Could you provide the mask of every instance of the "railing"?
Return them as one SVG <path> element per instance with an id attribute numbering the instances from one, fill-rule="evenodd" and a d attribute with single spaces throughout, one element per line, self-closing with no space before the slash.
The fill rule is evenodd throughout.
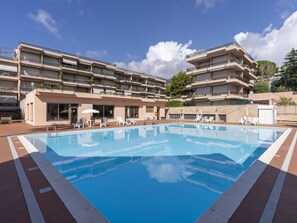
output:
<path id="1" fill-rule="evenodd" d="M 21 61 L 24 62 L 28 62 L 38 64 L 42 65 L 41 64 L 41 60 L 39 59 L 40 60 L 23 57 L 20 57 Z"/>
<path id="2" fill-rule="evenodd" d="M 43 61 L 43 64 L 46 65 L 57 67 L 61 67 L 60 66 L 59 62 L 55 63 L 46 61 Z"/>
<path id="3" fill-rule="evenodd" d="M 89 80 L 84 81 L 82 80 L 71 79 L 67 78 L 68 79 L 63 80 L 67 82 L 79 83 L 84 84 L 88 84 L 89 86 L 90 82 Z"/>
<path id="4" fill-rule="evenodd" d="M 18 104 L 16 103 L 0 103 L 0 107 L 18 107 Z"/>
<path id="5" fill-rule="evenodd" d="M 34 47 L 40 48 L 44 50 L 60 54 L 64 54 L 69 55 L 82 59 L 89 60 L 105 64 L 112 66 L 116 66 L 114 64 L 98 60 L 96 60 L 92 58 L 81 56 L 79 56 L 75 54 L 68 53 L 63 51 L 57 50 L 50 48 L 37 45 L 34 44 L 21 41 L 20 44 L 22 44 Z"/>
<path id="6" fill-rule="evenodd" d="M 65 68 L 68 68 L 77 70 L 82 71 L 91 72 L 91 69 L 89 68 L 85 68 L 73 65 L 62 63 L 61 66 Z"/>
<path id="7" fill-rule="evenodd" d="M 233 45 L 239 47 L 243 49 L 242 46 L 235 41 L 231 42 L 224 44 L 214 47 L 207 49 L 197 51 L 191 54 L 189 54 L 185 57 L 188 58 L 192 57 L 203 54 L 209 51 L 214 50 L 219 48 L 228 47 Z M 255 60 L 246 52 L 245 52 L 248 57 L 252 60 Z"/>
<path id="8" fill-rule="evenodd" d="M 13 48 L 10 48 L 0 47 L 0 58 L 11 60 L 14 60 L 14 53 L 15 53 Z"/>
<path id="9" fill-rule="evenodd" d="M 17 87 L 6 87 L 0 86 L 0 90 L 11 91 L 17 91 Z"/>
<path id="10" fill-rule="evenodd" d="M 0 76 L 1 76 L 4 77 L 2 76 L 7 77 L 17 77 L 17 72 L 7 71 L 0 70 Z"/>
<path id="11" fill-rule="evenodd" d="M 189 97 L 204 97 L 219 96 L 235 95 L 236 95 L 244 97 L 248 95 L 242 93 L 242 92 L 235 91 L 231 91 L 229 92 L 213 92 L 201 94 L 195 94 L 186 96 Z"/>
<path id="12" fill-rule="evenodd" d="M 24 92 L 30 92 L 34 90 L 36 88 L 34 87 L 21 87 L 20 90 Z"/>

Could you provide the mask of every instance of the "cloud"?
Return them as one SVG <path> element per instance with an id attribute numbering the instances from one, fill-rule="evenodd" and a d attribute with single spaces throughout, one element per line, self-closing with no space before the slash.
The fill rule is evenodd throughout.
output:
<path id="1" fill-rule="evenodd" d="M 99 58 L 109 53 L 105 50 L 97 50 L 99 51 L 93 50 L 89 50 L 85 52 L 85 56 L 96 59 L 97 58 Z"/>
<path id="2" fill-rule="evenodd" d="M 292 13 L 293 12 L 297 9 L 297 1 L 295 0 L 278 0 L 276 4 L 277 8 L 278 13 L 279 12 L 281 20 L 286 20 Z"/>
<path id="3" fill-rule="evenodd" d="M 148 51 L 146 55 L 146 58 L 140 61 L 133 61 L 127 64 L 122 62 L 114 62 L 119 67 L 121 67 L 136 71 L 154 75 L 165 78 L 169 78 L 180 71 L 183 71 L 191 65 L 186 62 L 186 55 L 196 51 L 189 48 L 192 42 L 190 40 L 188 43 L 184 44 L 172 41 L 167 41 L 165 42 L 160 42 L 155 45 L 149 47 Z"/>
<path id="4" fill-rule="evenodd" d="M 143 164 L 146 168 L 149 174 L 150 178 L 157 180 L 160 183 L 176 183 L 180 181 L 182 181 L 191 173 L 186 169 L 187 164 L 191 162 L 192 161 L 191 159 L 183 160 L 176 157 L 155 157 L 157 158 L 152 158 L 144 161 Z"/>
<path id="5" fill-rule="evenodd" d="M 40 8 L 37 12 L 37 13 L 35 16 L 34 14 L 30 12 L 27 16 L 32 19 L 39 24 L 40 24 L 45 28 L 52 34 L 58 38 L 61 38 L 61 35 L 59 34 L 59 30 L 57 26 L 56 22 L 49 13 L 41 9 Z"/>
<path id="6" fill-rule="evenodd" d="M 221 1 L 222 0 L 196 0 L 196 7 L 204 6 L 206 8 L 210 8 L 214 7 L 217 3 Z"/>
<path id="7" fill-rule="evenodd" d="M 257 60 L 270 60 L 274 62 L 279 66 L 281 65 L 286 54 L 293 48 L 297 48 L 297 11 L 296 11 L 284 21 L 283 25 L 279 29 L 270 27 L 269 30 L 266 26 L 262 33 L 244 32 L 239 33 L 235 35 L 234 39 L 240 44 Z"/>

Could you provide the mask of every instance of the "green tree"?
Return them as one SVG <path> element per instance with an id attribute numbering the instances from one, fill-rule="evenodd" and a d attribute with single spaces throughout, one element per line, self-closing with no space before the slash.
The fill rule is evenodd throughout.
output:
<path id="1" fill-rule="evenodd" d="M 165 104 L 166 107 L 180 107 L 184 106 L 184 102 L 183 101 L 173 100 L 169 100 L 171 101 L 167 101 Z"/>
<path id="2" fill-rule="evenodd" d="M 296 103 L 291 97 L 287 98 L 289 97 L 280 97 L 280 99 L 276 101 L 277 105 L 296 105 Z"/>
<path id="3" fill-rule="evenodd" d="M 277 87 L 276 92 L 286 92 L 291 91 L 291 88 L 287 88 L 287 87 L 280 85 L 282 86 Z"/>
<path id="4" fill-rule="evenodd" d="M 169 84 L 167 85 L 166 90 L 167 95 L 172 96 L 179 96 L 188 94 L 192 92 L 192 90 L 187 89 L 186 86 L 187 85 L 193 82 L 193 77 L 189 76 L 184 72 L 179 72 L 178 74 L 174 75 L 171 79 Z"/>
<path id="5" fill-rule="evenodd" d="M 269 88 L 269 87 L 268 83 L 264 81 L 259 81 L 261 82 L 256 82 L 253 87 L 254 94 L 255 93 L 265 93 L 270 91 Z"/>
<path id="6" fill-rule="evenodd" d="M 296 50 L 293 48 L 286 56 L 282 67 L 280 68 L 280 72 L 281 78 L 279 82 L 279 86 L 282 85 L 286 87 L 286 88 L 290 88 L 294 91 L 296 91 L 297 89 L 297 50 Z"/>
<path id="7" fill-rule="evenodd" d="M 257 61 L 257 66 L 256 70 L 257 76 L 261 77 L 261 80 L 269 80 L 269 78 L 273 77 L 277 71 L 278 69 L 275 63 L 271 61 L 263 60 L 259 60 L 261 61 Z"/>

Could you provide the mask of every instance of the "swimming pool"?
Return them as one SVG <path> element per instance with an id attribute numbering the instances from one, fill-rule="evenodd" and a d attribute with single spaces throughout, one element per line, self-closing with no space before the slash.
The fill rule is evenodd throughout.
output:
<path id="1" fill-rule="evenodd" d="M 73 132 L 61 133 L 57 136 L 37 135 L 25 136 L 58 170 L 84 196 L 105 216 L 112 222 L 194 222 L 205 211 L 241 176 L 250 165 L 258 159 L 265 151 L 285 130 L 259 127 L 187 124 L 168 124 L 162 125 L 79 131 Z"/>

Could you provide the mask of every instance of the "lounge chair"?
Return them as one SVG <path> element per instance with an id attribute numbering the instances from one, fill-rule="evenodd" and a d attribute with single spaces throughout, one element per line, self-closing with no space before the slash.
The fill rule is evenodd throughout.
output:
<path id="1" fill-rule="evenodd" d="M 137 122 L 133 119 L 126 119 L 126 124 L 131 125 L 129 124 L 135 125 L 136 123 Z"/>
<path id="2" fill-rule="evenodd" d="M 100 123 L 100 127 L 107 127 L 108 123 L 108 119 L 105 117 L 103 117 L 101 122 Z"/>
<path id="3" fill-rule="evenodd" d="M 245 125 L 250 123 L 247 117 L 246 116 L 242 116 L 239 121 L 238 124 Z"/>
<path id="4" fill-rule="evenodd" d="M 252 118 L 251 123 L 253 125 L 258 125 L 259 123 L 259 118 Z"/>
<path id="5" fill-rule="evenodd" d="M 202 120 L 202 116 L 198 115 L 194 120 L 194 122 L 200 122 Z"/>
<path id="6" fill-rule="evenodd" d="M 86 119 L 82 118 L 78 120 L 73 126 L 73 128 L 81 128 L 85 127 L 86 121 Z"/>
<path id="7" fill-rule="evenodd" d="M 117 117 L 118 125 L 123 125 L 127 124 L 127 123 L 123 121 L 122 117 Z"/>
<path id="8" fill-rule="evenodd" d="M 212 116 L 210 117 L 205 119 L 206 124 L 207 123 L 210 123 L 214 121 L 214 117 Z"/>

